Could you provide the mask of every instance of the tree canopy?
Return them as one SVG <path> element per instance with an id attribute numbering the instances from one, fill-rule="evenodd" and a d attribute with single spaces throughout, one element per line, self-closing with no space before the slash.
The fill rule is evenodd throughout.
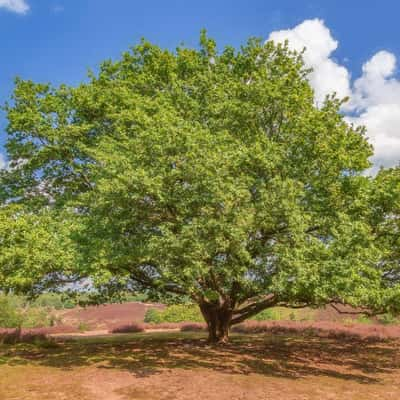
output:
<path id="1" fill-rule="evenodd" d="M 230 46 L 219 52 L 214 41 L 202 32 L 199 49 L 180 47 L 174 51 L 164 50 L 145 41 L 123 54 L 120 60 L 104 62 L 97 73 L 77 87 L 59 86 L 17 80 L 12 101 L 6 108 L 9 120 L 7 146 L 10 167 L 1 173 L 0 198 L 4 205 L 0 210 L 14 225 L 1 221 L 0 284 L 7 282 L 26 290 L 39 289 L 59 282 L 90 278 L 99 291 L 109 295 L 119 290 L 147 290 L 155 295 L 189 298 L 198 303 L 208 325 L 211 340 L 226 340 L 229 327 L 268 307 L 279 305 L 298 307 L 342 303 L 377 312 L 400 309 L 399 288 L 399 169 L 381 170 L 376 179 L 365 176 L 372 150 L 366 139 L 364 129 L 349 125 L 339 111 L 342 101 L 331 95 L 317 108 L 301 54 L 290 51 L 288 46 L 252 39 L 238 51 Z M 28 235 L 10 246 L 4 237 L 16 228 Z M 30 246 L 34 246 L 40 256 L 29 259 Z M 8 256 L 8 251 L 27 256 L 20 262 L 17 255 Z"/>

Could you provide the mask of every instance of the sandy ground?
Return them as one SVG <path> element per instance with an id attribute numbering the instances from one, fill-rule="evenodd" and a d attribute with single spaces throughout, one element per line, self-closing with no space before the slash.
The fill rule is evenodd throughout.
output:
<path id="1" fill-rule="evenodd" d="M 0 347 L 0 400 L 9 400 L 173 400 L 200 399 L 219 400 L 260 399 L 299 400 L 342 399 L 350 400 L 398 399 L 400 391 L 400 343 L 365 343 L 312 338 L 260 336 L 235 336 L 227 347 L 212 347 L 207 345 L 201 334 L 158 333 L 98 338 L 78 338 L 74 341 L 66 341 L 53 348 L 38 348 L 30 346 Z"/>
<path id="2" fill-rule="evenodd" d="M 69 310 L 64 310 L 58 311 L 57 316 L 62 320 L 62 324 L 66 326 L 77 327 L 82 323 L 94 330 L 109 330 L 116 326 L 126 325 L 135 322 L 143 322 L 146 311 L 151 308 L 161 309 L 165 307 L 162 304 L 134 302 L 127 302 L 125 303 L 108 304 L 96 306 L 90 306 L 83 308 L 79 307 Z"/>

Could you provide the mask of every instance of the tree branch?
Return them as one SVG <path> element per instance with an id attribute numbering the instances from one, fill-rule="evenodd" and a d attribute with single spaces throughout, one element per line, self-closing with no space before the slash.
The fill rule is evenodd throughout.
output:
<path id="1" fill-rule="evenodd" d="M 233 315 L 240 314 L 235 317 L 231 320 L 231 325 L 237 324 L 242 322 L 252 316 L 257 314 L 265 309 L 270 307 L 276 305 L 277 301 L 274 295 L 269 295 L 261 301 L 252 303 L 248 305 L 241 309 L 234 310 Z"/>
<path id="2" fill-rule="evenodd" d="M 381 315 L 386 313 L 387 312 L 382 310 L 378 311 L 372 311 L 368 309 L 357 310 L 347 311 L 342 310 L 337 306 L 338 304 L 345 305 L 347 305 L 346 304 L 334 302 L 329 303 L 329 304 L 334 310 L 340 314 L 351 315 L 366 315 L 370 317 L 378 315 Z"/>
<path id="3" fill-rule="evenodd" d="M 189 293 L 182 288 L 178 285 L 172 282 L 163 284 L 157 283 L 152 279 L 148 277 L 141 277 L 131 274 L 131 278 L 132 280 L 137 282 L 143 286 L 149 288 L 156 289 L 160 289 L 160 288 L 166 291 L 176 294 L 182 295 L 186 295 Z"/>

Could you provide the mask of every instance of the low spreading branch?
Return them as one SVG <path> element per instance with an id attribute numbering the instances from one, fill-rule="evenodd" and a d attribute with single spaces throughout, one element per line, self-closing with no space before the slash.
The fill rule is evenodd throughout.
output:
<path id="1" fill-rule="evenodd" d="M 235 310 L 233 313 L 235 316 L 231 321 L 231 325 L 237 324 L 242 322 L 251 317 L 257 314 L 265 309 L 276 305 L 276 300 L 274 295 L 270 295 L 259 302 L 252 303 L 240 309 Z"/>

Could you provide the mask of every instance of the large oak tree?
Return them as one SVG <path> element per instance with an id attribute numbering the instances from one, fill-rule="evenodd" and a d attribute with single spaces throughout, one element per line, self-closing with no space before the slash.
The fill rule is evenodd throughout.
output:
<path id="1" fill-rule="evenodd" d="M 120 60 L 103 62 L 98 72 L 78 87 L 59 86 L 17 80 L 12 103 L 7 108 L 9 122 L 7 148 L 11 166 L 2 173 L 1 193 L 4 211 L 14 203 L 23 209 L 12 218 L 41 218 L 51 212 L 65 237 L 63 251 L 70 255 L 64 267 L 56 262 L 38 263 L 38 273 L 20 287 L 45 288 L 52 283 L 90 278 L 102 293 L 110 294 L 117 290 L 147 290 L 155 294 L 190 299 L 198 304 L 208 325 L 210 341 L 227 341 L 229 327 L 271 306 L 303 307 L 330 304 L 348 304 L 375 312 L 399 309 L 398 261 L 391 261 L 387 236 L 377 234 L 392 222 L 387 211 L 378 209 L 384 200 L 375 189 L 376 181 L 363 175 L 372 152 L 362 129 L 348 125 L 340 112 L 341 101 L 332 96 L 317 108 L 301 56 L 284 46 L 252 40 L 239 50 L 229 47 L 218 53 L 215 42 L 202 33 L 200 49 L 179 48 L 173 53 L 144 41 L 123 55 Z M 12 271 L 25 271 L 33 263 L 19 263 Z M 51 253 L 55 242 L 48 238 Z M 379 179 L 381 185 L 386 185 L 383 174 Z M 2 263 L 4 282 L 7 274 Z M 397 201 L 393 196 L 389 208 Z"/>

